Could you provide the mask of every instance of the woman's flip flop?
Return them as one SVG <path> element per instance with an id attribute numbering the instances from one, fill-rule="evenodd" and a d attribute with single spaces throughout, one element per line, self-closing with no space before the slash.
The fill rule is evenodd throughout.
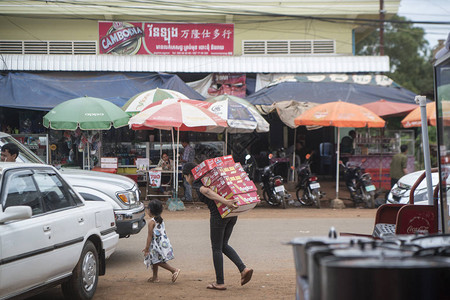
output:
<path id="1" fill-rule="evenodd" d="M 222 290 L 226 290 L 227 288 L 224 286 L 219 286 L 215 283 L 212 283 L 208 285 L 207 288 L 208 289 Z"/>
<path id="2" fill-rule="evenodd" d="M 172 275 L 172 282 L 174 283 L 177 279 L 181 270 L 179 269 L 177 269 L 176 272 L 175 271 Z"/>
<path id="3" fill-rule="evenodd" d="M 241 276 L 241 286 L 244 285 L 250 281 L 252 277 L 253 271 L 253 269 L 249 269 L 245 271 L 244 272 Z"/>

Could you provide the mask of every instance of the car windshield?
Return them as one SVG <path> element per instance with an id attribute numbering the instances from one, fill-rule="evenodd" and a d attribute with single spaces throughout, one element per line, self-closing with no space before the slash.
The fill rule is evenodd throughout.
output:
<path id="1" fill-rule="evenodd" d="M 30 150 L 23 145 L 11 136 L 3 136 L 1 137 L 0 138 L 0 147 L 7 143 L 12 143 L 16 144 L 19 148 L 19 155 L 16 161 L 20 162 L 33 163 L 42 163 L 46 164 L 41 159 Z"/>

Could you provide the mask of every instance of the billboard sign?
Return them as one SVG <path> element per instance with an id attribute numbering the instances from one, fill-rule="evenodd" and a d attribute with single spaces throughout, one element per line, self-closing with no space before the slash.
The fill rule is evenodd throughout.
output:
<path id="1" fill-rule="evenodd" d="M 158 55 L 233 55 L 234 39 L 234 24 L 208 23 L 165 23 L 143 22 L 107 22 L 101 21 L 99 24 L 99 54 L 106 54 L 133 55 L 137 54 Z"/>

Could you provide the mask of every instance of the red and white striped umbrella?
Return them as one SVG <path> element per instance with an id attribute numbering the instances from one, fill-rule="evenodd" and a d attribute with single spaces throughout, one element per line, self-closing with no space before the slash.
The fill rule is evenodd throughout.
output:
<path id="1" fill-rule="evenodd" d="M 130 127 L 135 130 L 155 128 L 165 130 L 169 130 L 173 128 L 182 131 L 211 131 L 216 132 L 220 128 L 227 127 L 227 122 L 206 108 L 212 104 L 203 101 L 184 99 L 168 99 L 156 102 L 148 106 L 138 114 L 129 119 L 129 123 Z"/>

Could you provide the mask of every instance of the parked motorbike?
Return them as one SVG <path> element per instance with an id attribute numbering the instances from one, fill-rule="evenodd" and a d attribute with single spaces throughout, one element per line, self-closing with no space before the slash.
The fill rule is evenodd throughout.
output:
<path id="1" fill-rule="evenodd" d="M 245 163 L 243 167 L 249 176 L 253 181 L 259 181 L 260 178 L 260 184 L 262 187 L 264 200 L 271 206 L 281 206 L 282 208 L 286 208 L 288 199 L 290 198 L 290 194 L 286 191 L 283 182 L 283 178 L 279 175 L 275 175 L 273 171 L 278 162 L 273 163 L 263 168 L 256 168 L 255 164 L 254 162 L 250 163 L 251 156 L 247 155 L 245 159 Z M 269 155 L 269 160 L 271 157 Z"/>
<path id="2" fill-rule="evenodd" d="M 317 177 L 313 175 L 310 168 L 311 160 L 310 161 L 311 155 L 307 153 L 306 157 L 306 161 L 297 168 L 297 172 L 298 178 L 296 189 L 296 195 L 297 199 L 302 205 L 309 206 L 314 206 L 320 209 L 320 199 L 326 194 L 320 191 L 320 184 L 318 181 Z"/>
<path id="3" fill-rule="evenodd" d="M 355 165 L 348 162 L 344 165 L 342 161 L 340 161 L 340 165 L 344 167 L 344 179 L 347 187 L 350 192 L 351 199 L 356 203 L 364 203 L 367 208 L 374 208 L 375 193 L 376 189 L 375 185 L 373 185 L 371 176 L 369 173 L 365 173 L 365 170 L 361 166 L 364 161 L 364 159 L 359 165 Z"/>

